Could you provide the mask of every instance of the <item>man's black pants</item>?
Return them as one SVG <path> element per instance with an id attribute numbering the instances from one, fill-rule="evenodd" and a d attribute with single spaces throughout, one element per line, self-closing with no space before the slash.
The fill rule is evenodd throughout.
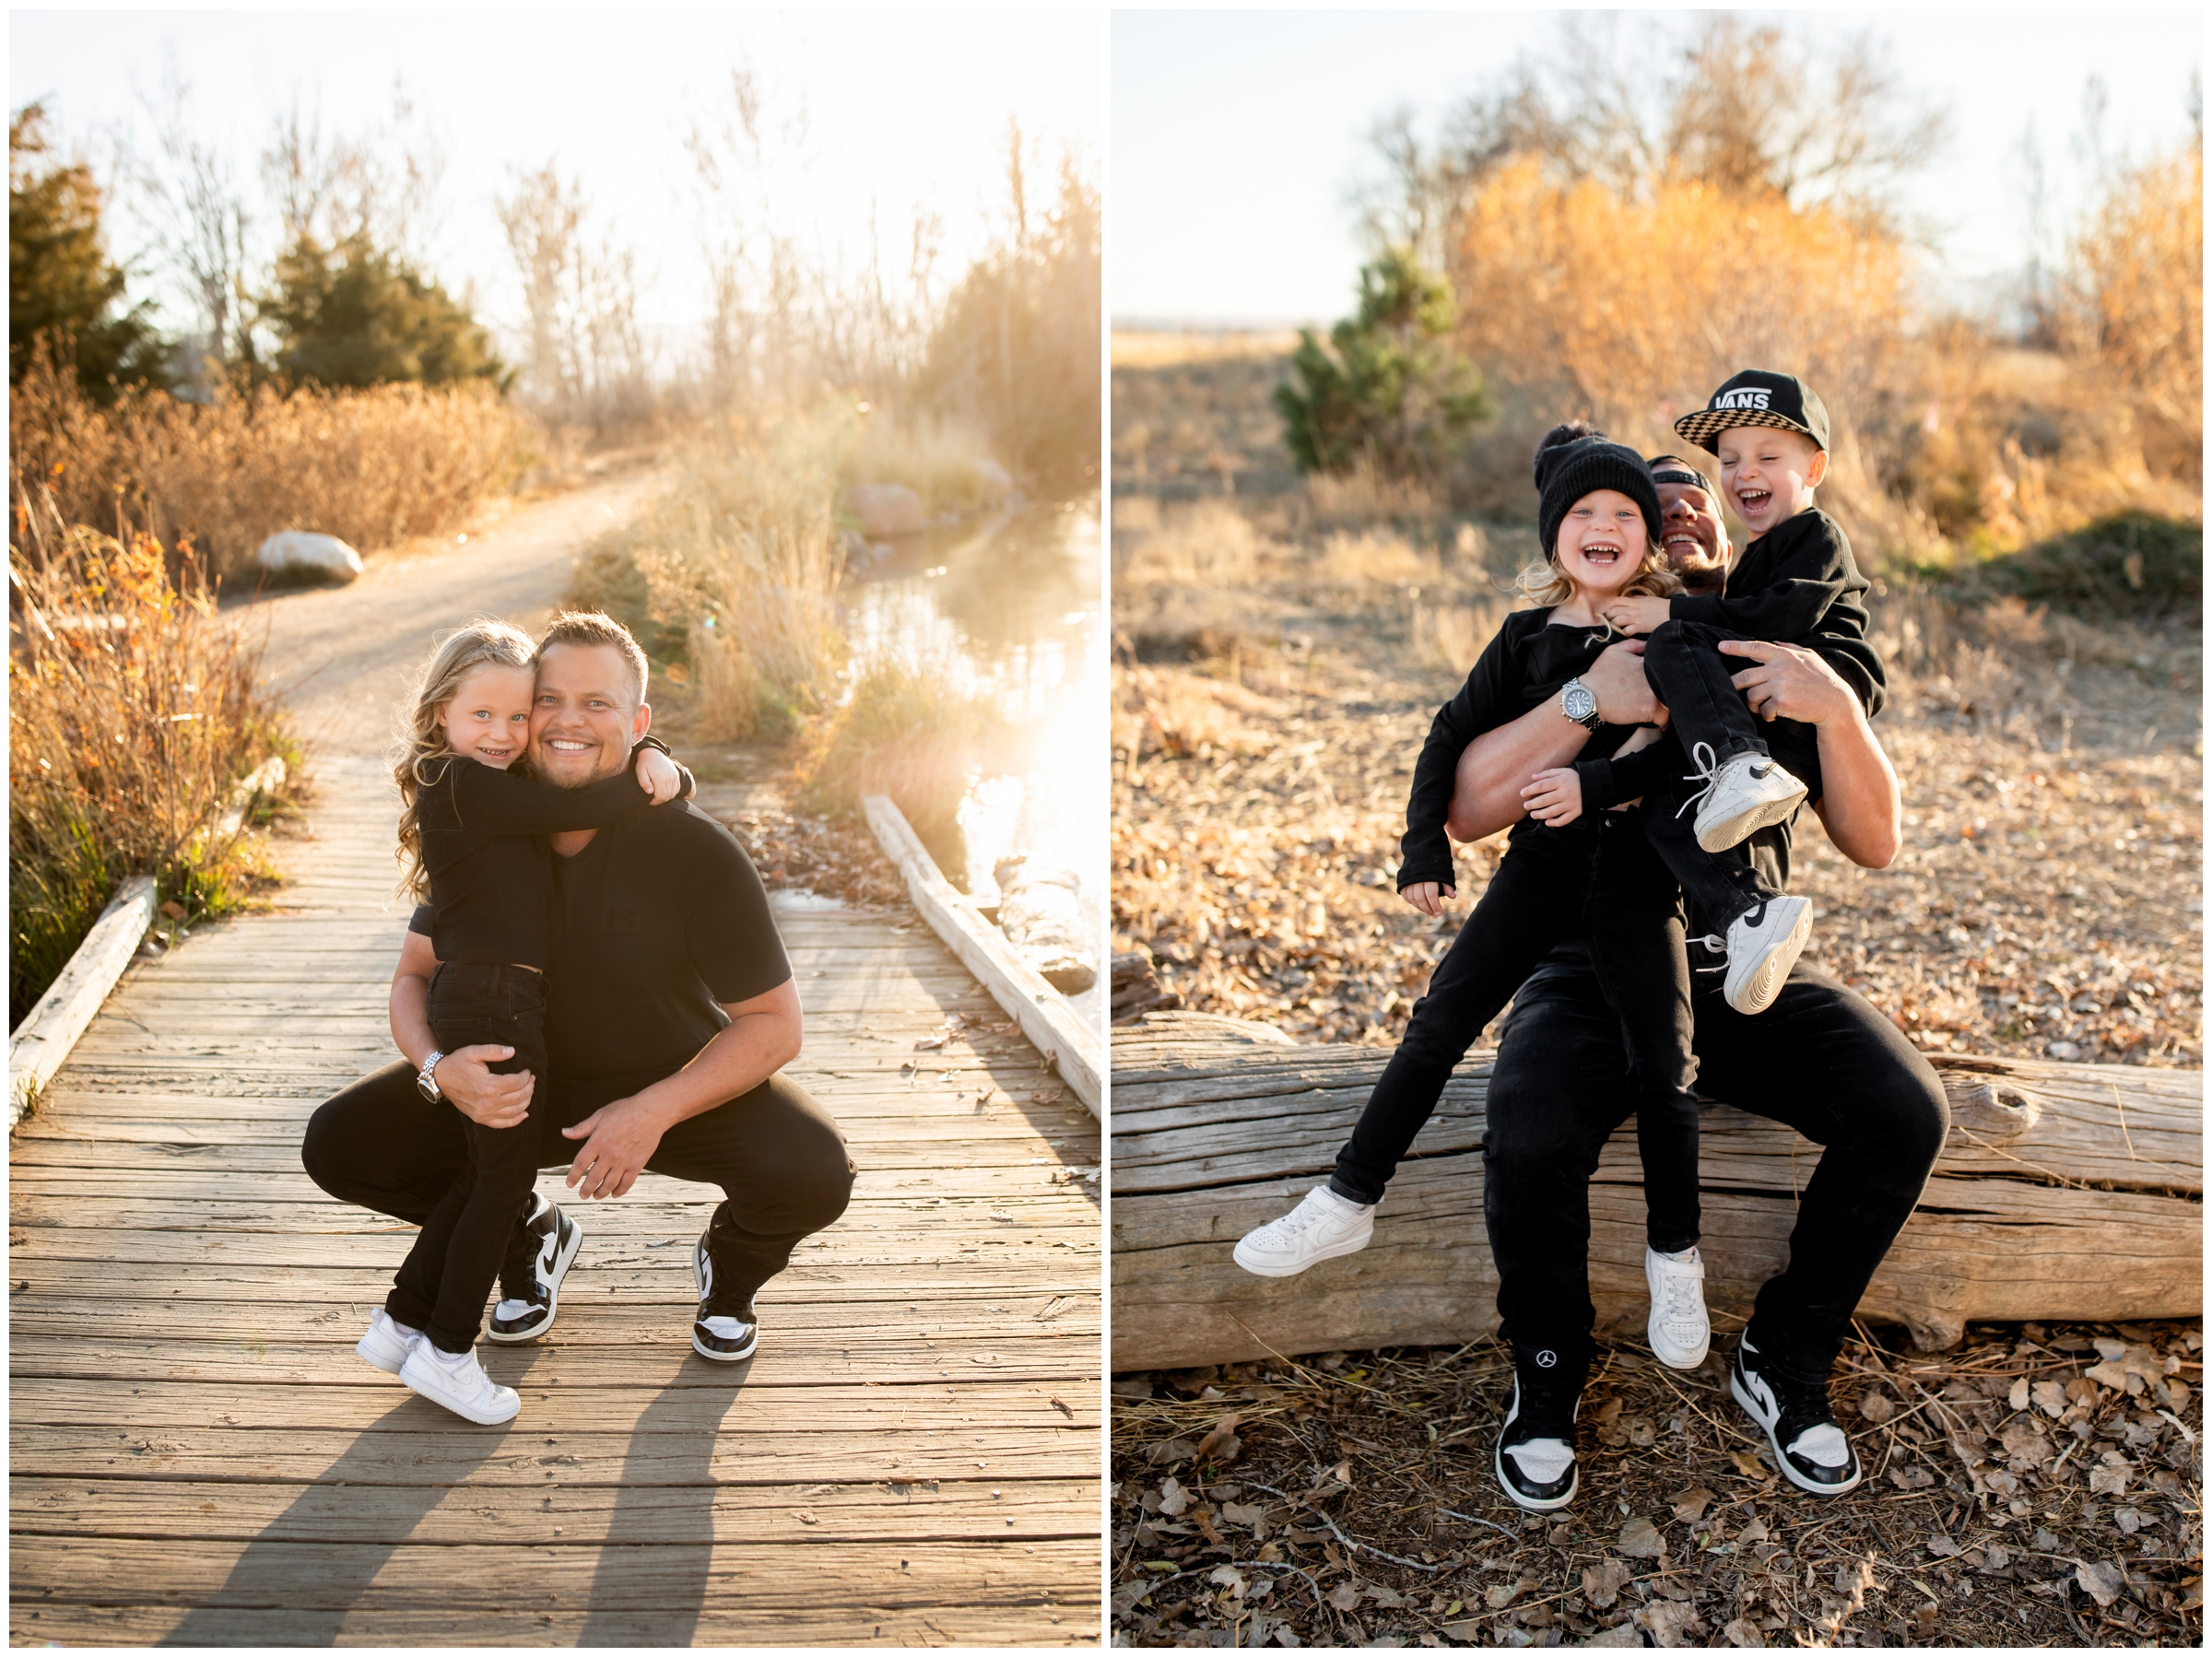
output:
<path id="1" fill-rule="evenodd" d="M 855 1173 L 836 1122 L 803 1088 L 778 1074 L 739 1097 L 671 1127 L 646 1165 L 647 1171 L 722 1188 L 727 1220 L 716 1235 L 713 1261 L 716 1287 L 750 1293 L 784 1268 L 799 1241 L 838 1220 L 848 1202 Z M 321 1188 L 338 1198 L 420 1226 L 433 1214 L 467 1167 L 467 1120 L 451 1104 L 426 1101 L 416 1087 L 414 1070 L 403 1060 L 362 1077 L 316 1109 L 301 1146 L 304 1169 Z M 613 1078 L 555 1078 L 532 1099 L 527 1124 L 535 1128 L 537 1168 L 566 1168 L 584 1141 L 565 1139 L 559 1131 L 664 1077 L 657 1071 Z"/>
<path id="2" fill-rule="evenodd" d="M 1675 885 L 1640 830 L 1633 812 L 1583 817 L 1560 829 L 1525 821 L 1432 978 L 1335 1164 L 1330 1189 L 1354 1203 L 1375 1203 L 1430 1115 L 1454 1067 L 1547 954 L 1568 938 L 1586 935 L 1616 1020 L 1612 1041 L 1631 1081 L 1628 1110 L 1637 1113 L 1651 1247 L 1671 1252 L 1689 1248 L 1700 1238 L 1697 1109 L 1688 1090 L 1696 1073 L 1690 1049 L 1690 991 Z"/>
<path id="3" fill-rule="evenodd" d="M 1912 1212 L 1949 1128 L 1946 1095 L 1931 1065 L 1865 999 L 1801 965 L 1769 1010 L 1749 1017 L 1727 1007 L 1712 980 L 1701 978 L 1692 998 L 1700 1093 L 1789 1125 L 1824 1149 L 1800 1196 L 1786 1269 L 1759 1290 L 1749 1333 L 1759 1351 L 1785 1373 L 1807 1381 L 1826 1380 L 1864 1289 Z M 1524 984 L 1503 1029 L 1488 1098 L 1484 1205 L 1504 1329 L 1519 1357 L 1570 1381 L 1587 1375 L 1594 1312 L 1588 1287 L 1589 1182 L 1606 1138 L 1635 1107 L 1618 1027 L 1590 966 L 1565 959 L 1546 963 Z"/>

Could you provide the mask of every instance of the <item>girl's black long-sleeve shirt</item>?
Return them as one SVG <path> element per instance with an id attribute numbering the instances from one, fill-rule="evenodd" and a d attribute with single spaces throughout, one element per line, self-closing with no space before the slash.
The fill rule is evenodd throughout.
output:
<path id="1" fill-rule="evenodd" d="M 1620 637 L 1604 627 L 1548 626 L 1551 609 L 1510 613 L 1455 698 L 1439 710 L 1416 763 L 1397 883 L 1399 890 L 1422 881 L 1456 885 L 1446 826 L 1460 754 L 1475 737 L 1510 723 L 1559 694 L 1567 680 L 1586 672 L 1603 651 Z M 1608 757 L 1627 739 L 1634 726 L 1600 725 L 1586 741 L 1579 757 L 1585 760 Z"/>
<path id="2" fill-rule="evenodd" d="M 422 861 L 431 889 L 433 950 L 441 962 L 520 965 L 546 971 L 550 957 L 550 910 L 554 887 L 549 849 L 539 836 L 607 827 L 648 806 L 652 796 L 635 780 L 634 766 L 618 776 L 572 790 L 456 756 L 418 791 L 417 803 Z M 681 798 L 691 794 L 694 779 L 682 767 Z"/>

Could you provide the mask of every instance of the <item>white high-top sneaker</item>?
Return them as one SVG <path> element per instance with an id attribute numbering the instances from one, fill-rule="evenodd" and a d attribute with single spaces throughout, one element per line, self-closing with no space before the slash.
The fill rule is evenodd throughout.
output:
<path id="1" fill-rule="evenodd" d="M 1709 1318 L 1702 1296 L 1704 1272 L 1700 1253 L 1695 1246 L 1676 1255 L 1657 1252 L 1646 1245 L 1645 1270 L 1652 1300 L 1646 1333 L 1655 1356 L 1666 1366 L 1684 1370 L 1696 1369 L 1708 1355 L 1711 1334 Z"/>
<path id="2" fill-rule="evenodd" d="M 442 1354 L 427 1337 L 416 1343 L 399 1371 L 399 1379 L 417 1393 L 472 1421 L 485 1425 L 497 1425 L 512 1419 L 519 1413 L 519 1395 L 515 1391 L 494 1382 L 487 1376 L 474 1349 L 459 1356 Z"/>
<path id="3" fill-rule="evenodd" d="M 413 1348 L 422 1338 L 421 1332 L 397 1323 L 383 1309 L 379 1308 L 373 1313 L 368 1329 L 357 1344 L 357 1354 L 375 1368 L 388 1374 L 397 1375 Z"/>
<path id="4" fill-rule="evenodd" d="M 1771 898 L 1730 924 L 1723 945 L 1728 954 L 1723 990 L 1725 1001 L 1735 1010 L 1750 1016 L 1762 1012 L 1772 1004 L 1809 938 L 1812 907 L 1809 899 L 1786 895 Z"/>
<path id="5" fill-rule="evenodd" d="M 1291 1276 L 1324 1260 L 1347 1254 L 1366 1247 L 1372 1235 L 1374 1205 L 1350 1203 L 1323 1185 L 1311 1190 L 1293 1211 L 1248 1233 L 1234 1248 L 1234 1263 L 1250 1273 L 1266 1276 Z"/>
<path id="6" fill-rule="evenodd" d="M 1806 785 L 1769 756 L 1748 750 L 1733 755 L 1715 769 L 1710 745 L 1694 744 L 1692 762 L 1700 768 L 1684 780 L 1703 780 L 1707 785 L 1700 795 L 1695 825 L 1697 840 L 1705 851 L 1714 852 L 1733 848 L 1759 828 L 1786 819 L 1807 794 Z"/>

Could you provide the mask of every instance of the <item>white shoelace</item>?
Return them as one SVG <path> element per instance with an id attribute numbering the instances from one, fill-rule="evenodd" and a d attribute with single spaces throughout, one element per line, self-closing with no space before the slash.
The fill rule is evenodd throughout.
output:
<path id="1" fill-rule="evenodd" d="M 1702 781 L 1705 786 L 1686 798 L 1677 812 L 1677 818 L 1692 805 L 1701 803 L 1710 793 L 1717 781 L 1720 769 L 1711 745 L 1701 741 L 1693 744 L 1690 755 L 1693 766 L 1699 769 L 1683 775 L 1681 780 L 1694 781 Z"/>
<path id="2" fill-rule="evenodd" d="M 1663 1271 L 1661 1277 L 1665 1299 L 1659 1321 L 1671 1329 L 1687 1329 L 1692 1333 L 1705 1326 L 1701 1290 L 1701 1278 Z M 1693 1262 L 1675 1262 L 1686 1265 Z"/>
<path id="3" fill-rule="evenodd" d="M 1312 1193 L 1289 1213 L 1265 1225 L 1253 1233 L 1252 1240 L 1256 1244 L 1268 1245 L 1289 1242 L 1314 1225 L 1335 1216 L 1320 1194 L 1326 1187 Z"/>
<path id="4" fill-rule="evenodd" d="M 1704 947 L 1711 952 L 1719 954 L 1724 958 L 1721 965 L 1716 966 L 1694 968 L 1692 971 L 1704 972 L 1725 971 L 1729 951 L 1727 941 L 1724 937 L 1710 934 L 1703 936 L 1686 938 L 1685 946 L 1696 946 Z"/>

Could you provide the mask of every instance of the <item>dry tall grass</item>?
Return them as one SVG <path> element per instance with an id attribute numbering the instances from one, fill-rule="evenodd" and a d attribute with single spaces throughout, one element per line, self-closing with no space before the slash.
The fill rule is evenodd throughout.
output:
<path id="1" fill-rule="evenodd" d="M 65 523 L 107 522 L 122 493 L 147 532 L 170 544 L 190 537 L 209 577 L 236 581 L 266 535 L 288 528 L 331 533 L 367 551 L 450 525 L 511 480 L 533 447 L 530 427 L 486 386 L 435 390 L 403 383 L 370 389 L 228 392 L 201 405 L 146 388 L 125 392 L 112 407 L 99 408 L 83 395 L 73 376 L 42 353 L 10 396 L 12 462 L 18 481 L 49 488 Z"/>
<path id="2" fill-rule="evenodd" d="M 256 870 L 241 846 L 213 843 L 205 834 L 239 778 L 288 740 L 268 691 L 255 686 L 260 651 L 216 612 L 210 587 L 189 543 L 170 551 L 142 525 L 119 524 L 116 536 L 66 523 L 50 493 L 18 495 L 10 555 L 12 645 L 8 667 L 10 1024 L 18 1023 L 58 973 L 116 887 L 131 875 L 150 874 L 187 913 L 218 913 L 238 904 Z"/>
<path id="3" fill-rule="evenodd" d="M 900 484 L 913 489 L 932 515 L 947 511 L 967 512 L 992 503 L 1005 492 L 990 474 L 997 463 L 982 431 L 958 417 L 917 416 L 900 420 L 879 410 L 859 423 L 841 461 L 841 475 L 849 484 Z"/>
<path id="4" fill-rule="evenodd" d="M 629 625 L 654 657 L 680 664 L 700 684 L 699 731 L 712 741 L 785 736 L 833 698 L 845 647 L 837 600 L 841 570 L 835 531 L 836 460 L 845 440 L 842 420 L 827 417 L 813 422 L 791 422 L 769 437 L 729 425 L 688 446 L 674 488 L 582 553 L 569 594 L 570 603 L 602 608 Z"/>
<path id="5" fill-rule="evenodd" d="M 958 664 L 917 662 L 894 654 L 873 659 L 856 674 L 849 697 L 816 727 L 798 770 L 803 803 L 814 810 L 851 814 L 866 793 L 880 793 L 890 795 L 920 836 L 935 849 L 959 846 L 959 812 L 971 784 L 999 746 L 1006 726 L 991 701 L 969 688 Z M 965 866 L 965 857 L 938 854 L 941 865 L 957 870 Z"/>

